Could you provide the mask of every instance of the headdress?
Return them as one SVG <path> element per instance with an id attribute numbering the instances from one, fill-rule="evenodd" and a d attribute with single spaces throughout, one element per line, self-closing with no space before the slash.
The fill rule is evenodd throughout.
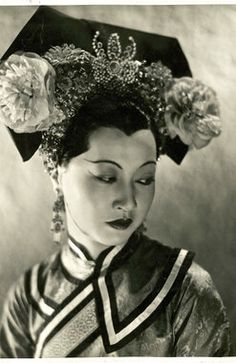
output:
<path id="1" fill-rule="evenodd" d="M 66 130 L 75 114 L 78 114 L 81 107 L 98 95 L 115 95 L 122 103 L 133 106 L 141 112 L 155 129 L 159 140 L 159 154 L 166 153 L 172 157 L 170 147 L 179 149 L 181 156 L 173 157 L 177 163 L 181 161 L 190 144 L 198 148 L 205 146 L 212 138 L 220 134 L 221 127 L 219 117 L 219 110 L 215 92 L 200 82 L 188 77 L 174 78 L 171 70 L 160 61 L 148 63 L 136 60 L 136 43 L 133 37 L 129 37 L 130 44 L 122 48 L 118 33 L 113 33 L 109 35 L 106 49 L 100 39 L 98 30 L 93 39 L 92 45 L 94 54 L 72 44 L 60 44 L 50 47 L 40 55 L 34 52 L 16 52 L 0 64 L 0 120 L 13 131 L 16 144 L 19 132 L 24 139 L 29 134 L 41 133 L 40 151 L 46 158 L 46 162 L 49 172 L 57 166 L 58 160 Z"/>
<path id="2" fill-rule="evenodd" d="M 99 95 L 115 96 L 122 105 L 134 107 L 145 117 L 157 140 L 158 154 L 168 154 L 177 164 L 181 162 L 189 147 L 193 145 L 197 148 L 205 147 L 214 136 L 219 136 L 221 129 L 218 104 L 214 90 L 193 79 L 185 57 L 176 39 L 161 36 L 89 21 L 82 21 L 67 17 L 47 7 L 40 7 L 7 51 L 0 65 L 0 121 L 7 126 L 24 161 L 29 159 L 39 147 L 49 173 L 54 172 L 61 156 L 63 142 L 68 128 L 72 122 L 84 122 L 79 118 L 82 107 Z M 61 214 L 64 208 L 63 196 L 58 189 L 57 199 L 54 205 L 52 229 L 55 233 L 54 238 L 58 241 L 64 226 Z M 101 42 L 99 32 L 94 29 L 107 33 L 105 37 L 107 46 Z M 129 33 L 129 45 L 121 46 L 120 37 L 126 40 Z"/>

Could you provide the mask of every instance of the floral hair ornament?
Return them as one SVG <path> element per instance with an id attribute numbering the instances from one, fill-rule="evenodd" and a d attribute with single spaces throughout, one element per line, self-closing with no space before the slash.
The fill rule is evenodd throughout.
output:
<path id="1" fill-rule="evenodd" d="M 219 106 L 217 101 L 216 94 L 212 89 L 206 86 L 201 82 L 188 77 L 183 77 L 179 79 L 173 79 L 173 81 L 166 90 L 165 95 L 166 102 L 167 104 L 165 116 L 166 124 L 170 137 L 174 138 L 177 134 L 185 144 L 199 149 L 206 146 L 210 142 L 212 138 L 220 135 L 221 131 L 221 122 L 219 116 Z"/>
<path id="2" fill-rule="evenodd" d="M 37 131 L 44 131 L 48 129 L 51 124 L 61 122 L 64 117 L 63 113 L 57 108 L 54 94 L 55 88 L 55 73 L 54 69 L 45 59 L 34 53 L 27 52 L 23 54 L 12 54 L 6 61 L 1 64 L 0 73 L 0 113 L 1 121 L 7 126 L 12 129 L 17 133 L 31 133 Z"/>
<path id="3" fill-rule="evenodd" d="M 25 133 L 42 132 L 42 140 L 40 151 L 45 161 L 45 166 L 50 174 L 56 169 L 59 160 L 65 133 L 74 115 L 78 114 L 81 107 L 98 95 L 114 95 L 123 103 L 135 107 L 145 116 L 157 137 L 159 147 L 158 154 L 166 154 L 166 140 L 178 136 L 184 144 L 198 148 L 204 147 L 214 137 L 219 135 L 221 131 L 221 125 L 219 117 L 219 108 L 215 92 L 200 82 L 189 77 L 173 78 L 171 71 L 159 61 L 146 65 L 145 61 L 141 62 L 134 59 L 136 54 L 136 44 L 133 38 L 129 38 L 130 44 L 122 51 L 118 33 L 112 33 L 108 39 L 107 52 L 98 38 L 100 32 L 96 32 L 92 43 L 95 55 L 73 45 L 64 44 L 60 46 L 51 47 L 42 57 L 35 53 L 20 53 L 12 55 L 0 65 L 0 110 L 1 122 L 17 133 Z"/>

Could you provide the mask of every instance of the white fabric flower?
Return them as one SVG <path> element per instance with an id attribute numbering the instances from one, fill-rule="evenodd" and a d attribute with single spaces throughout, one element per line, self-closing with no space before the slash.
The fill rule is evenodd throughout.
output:
<path id="1" fill-rule="evenodd" d="M 166 91 L 165 98 L 167 105 L 165 119 L 168 132 L 171 138 L 173 138 L 178 135 L 182 141 L 187 145 L 194 146 L 199 149 L 207 145 L 213 137 L 220 135 L 221 131 L 221 122 L 219 116 L 219 107 L 215 92 L 210 88 L 199 81 L 188 77 L 184 77 L 179 79 L 174 79 L 172 83 Z"/>
<path id="2" fill-rule="evenodd" d="M 55 85 L 55 72 L 52 66 L 44 59 L 34 53 L 25 53 L 21 55 L 17 54 L 12 55 L 0 65 L 0 121 L 17 133 L 29 133 L 46 130 L 54 123 L 61 122 L 64 118 L 62 111 L 57 108 L 54 95 Z"/>

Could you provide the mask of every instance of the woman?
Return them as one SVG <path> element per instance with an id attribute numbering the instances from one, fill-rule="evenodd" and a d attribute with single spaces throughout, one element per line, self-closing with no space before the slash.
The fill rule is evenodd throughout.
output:
<path id="1" fill-rule="evenodd" d="M 65 210 L 68 239 L 59 252 L 26 272 L 10 291 L 4 310 L 1 332 L 0 349 L 2 357 L 127 356 L 226 356 L 230 354 L 229 327 L 223 304 L 208 273 L 192 261 L 193 254 L 183 249 L 173 249 L 145 236 L 143 223 L 153 200 L 155 190 L 156 159 L 162 154 L 176 155 L 177 160 L 183 158 L 183 151 L 190 145 L 200 148 L 206 146 L 214 136 L 218 136 L 220 132 L 217 101 L 214 92 L 200 82 L 187 77 L 176 79 L 172 77 L 170 70 L 158 62 L 148 66 L 135 59 L 136 47 L 135 41 L 131 37 L 129 46 L 122 50 L 118 34 L 111 34 L 108 40 L 107 51 L 98 39 L 100 33 L 96 33 L 93 42 L 94 55 L 82 49 L 66 45 L 53 47 L 42 56 L 33 53 L 13 54 L 1 65 L 1 120 L 16 133 L 30 134 L 36 131 L 43 133 L 40 150 L 46 168 L 52 180 L 57 196 L 53 211 L 52 228 L 55 240 L 59 241 L 64 225 L 62 214 Z"/>

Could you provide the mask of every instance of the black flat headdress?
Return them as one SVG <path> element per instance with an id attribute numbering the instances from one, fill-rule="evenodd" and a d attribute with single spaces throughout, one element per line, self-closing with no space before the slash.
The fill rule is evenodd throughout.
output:
<path id="1" fill-rule="evenodd" d="M 106 40 L 111 33 L 119 33 L 121 41 L 125 43 L 130 35 L 133 37 L 137 45 L 136 60 L 146 60 L 148 65 L 149 63 L 160 61 L 171 70 L 174 77 L 191 76 L 191 72 L 187 61 L 177 39 L 156 34 L 149 33 L 94 21 L 73 18 L 46 6 L 40 6 L 21 31 L 4 55 L 1 59 L 6 59 L 13 53 L 17 51 L 28 51 L 37 53 L 42 56 L 50 47 L 63 44 L 64 43 L 73 44 L 77 47 L 81 48 L 93 53 L 92 42 L 95 32 L 99 30 L 101 40 Z M 29 160 L 37 150 L 41 142 L 41 132 L 16 134 L 13 130 L 9 129 L 15 144 L 22 157 L 23 161 Z M 182 143 L 177 136 L 174 140 L 169 139 L 166 145 L 166 153 L 177 163 L 181 163 L 189 147 Z"/>

